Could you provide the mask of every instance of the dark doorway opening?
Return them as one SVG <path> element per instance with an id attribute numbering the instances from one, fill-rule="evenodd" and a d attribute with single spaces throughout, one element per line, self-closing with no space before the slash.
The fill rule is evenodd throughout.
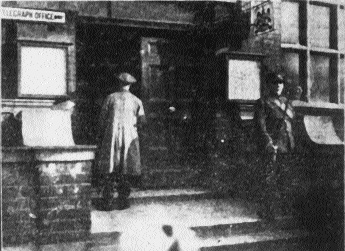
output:
<path id="1" fill-rule="evenodd" d="M 76 143 L 81 144 L 95 144 L 98 118 L 103 100 L 109 94 L 116 90 L 116 81 L 114 74 L 124 71 L 131 72 L 140 83 L 132 86 L 131 92 L 140 98 L 143 102 L 148 123 L 140 133 L 142 163 L 145 170 L 183 170 L 192 165 L 193 161 L 190 157 L 197 146 L 202 149 L 205 142 L 204 134 L 211 127 L 207 124 L 211 121 L 207 116 L 211 114 L 204 108 L 205 100 L 211 98 L 210 85 L 216 91 L 215 68 L 214 51 L 212 47 L 207 47 L 202 39 L 194 36 L 193 31 L 164 30 L 147 28 L 123 27 L 115 25 L 89 24 L 79 24 L 77 31 L 77 94 L 78 98 L 76 124 L 81 129 L 77 130 Z"/>

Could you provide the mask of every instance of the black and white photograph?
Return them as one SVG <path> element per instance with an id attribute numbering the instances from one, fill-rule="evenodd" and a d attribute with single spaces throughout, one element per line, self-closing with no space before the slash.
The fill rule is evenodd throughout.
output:
<path id="1" fill-rule="evenodd" d="M 1 48 L 1 250 L 8 251 L 277 251 L 344 251 L 344 98 L 345 76 L 345 0 L 249 0 L 189 1 L 113 0 L 107 1 L 0 1 Z"/>

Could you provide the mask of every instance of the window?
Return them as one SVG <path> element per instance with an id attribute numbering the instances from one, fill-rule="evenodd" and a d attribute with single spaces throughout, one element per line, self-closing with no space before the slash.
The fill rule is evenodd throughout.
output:
<path id="1" fill-rule="evenodd" d="M 228 64 L 228 99 L 231 100 L 247 100 L 245 101 L 255 100 L 260 98 L 260 62 L 256 60 L 233 59 L 229 59 Z"/>
<path id="2" fill-rule="evenodd" d="M 310 92 L 310 101 L 318 102 L 317 101 L 329 102 L 330 100 L 330 58 L 326 56 L 320 55 L 311 55 L 310 80 L 311 78 L 310 84 L 311 84 L 309 88 Z"/>
<path id="3" fill-rule="evenodd" d="M 290 52 L 286 51 L 283 56 L 283 64 L 285 65 L 285 69 L 286 73 L 292 81 L 294 83 L 300 83 L 300 74 L 299 72 L 300 68 L 299 64 L 300 60 L 300 56 L 298 52 Z"/>
<path id="4" fill-rule="evenodd" d="M 310 11 L 308 20 L 310 24 L 310 43 L 312 47 L 318 47 L 329 48 L 330 46 L 330 8 L 328 7 L 315 5 L 311 4 L 310 7 Z"/>
<path id="5" fill-rule="evenodd" d="M 345 78 L 345 63 L 344 56 L 342 56 L 340 60 L 340 84 L 339 95 L 340 103 L 344 103 L 344 94 Z"/>
<path id="6" fill-rule="evenodd" d="M 338 24 L 339 25 L 338 32 L 339 50 L 345 51 L 345 11 L 344 6 L 342 9 L 341 7 L 339 11 Z"/>
<path id="7" fill-rule="evenodd" d="M 344 69 L 345 31 L 345 15 L 344 6 L 326 1 L 314 1 L 310 0 L 302 1 L 283 1 L 281 7 L 282 11 L 281 44 L 283 51 L 283 67 L 288 77 L 295 86 L 299 85 L 303 88 L 302 99 L 311 103 L 344 103 Z"/>
<path id="8" fill-rule="evenodd" d="M 283 43 L 287 43 L 298 44 L 299 42 L 299 4 L 294 2 L 283 2 L 282 5 L 282 17 L 290 17 L 288 18 L 282 18 L 282 27 L 284 27 L 282 30 L 282 38 L 281 38 Z"/>
<path id="9" fill-rule="evenodd" d="M 51 97 L 67 95 L 67 47 L 55 47 L 45 46 L 45 44 L 36 44 L 24 43 L 19 45 L 19 87 L 18 91 L 19 97 Z"/>

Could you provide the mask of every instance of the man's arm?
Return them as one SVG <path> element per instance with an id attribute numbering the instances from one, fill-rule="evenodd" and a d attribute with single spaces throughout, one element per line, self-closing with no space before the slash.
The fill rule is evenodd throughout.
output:
<path id="1" fill-rule="evenodd" d="M 103 103 L 99 118 L 98 123 L 96 140 L 97 144 L 100 144 L 102 140 L 105 128 L 106 121 L 108 117 L 109 108 L 110 100 L 110 96 L 108 96 Z"/>
<path id="2" fill-rule="evenodd" d="M 258 100 L 256 108 L 256 115 L 257 121 L 259 128 L 259 130 L 263 138 L 265 145 L 265 149 L 270 152 L 275 152 L 277 148 L 274 144 L 272 139 L 267 130 L 267 125 L 266 127 L 267 119 L 267 115 L 265 111 L 265 104 L 263 100 L 261 99 L 259 100 Z"/>
<path id="3" fill-rule="evenodd" d="M 146 117 L 145 114 L 143 105 L 141 101 L 139 103 L 138 114 L 137 112 L 138 118 L 138 122 L 139 126 L 140 126 L 147 123 Z"/>

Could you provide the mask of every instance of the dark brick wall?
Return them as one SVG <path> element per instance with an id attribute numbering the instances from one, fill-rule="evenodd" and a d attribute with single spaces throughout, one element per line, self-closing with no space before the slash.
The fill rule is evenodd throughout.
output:
<path id="1" fill-rule="evenodd" d="M 34 167 L 29 164 L 31 163 L 2 163 L 2 213 L 3 239 L 5 244 L 21 244 L 33 240 L 38 232 L 36 225 L 36 221 L 35 217 L 37 208 L 37 197 L 35 189 L 36 188 Z"/>
<path id="2" fill-rule="evenodd" d="M 64 161 L 50 158 L 56 154 L 62 154 L 65 152 L 60 148 L 57 152 L 51 149 L 45 150 L 40 149 L 40 155 L 35 154 L 36 152 L 31 148 L 21 148 L 21 150 L 11 150 L 4 148 L 3 151 L 4 161 L 2 168 L 2 186 L 3 234 L 4 246 L 10 246 L 19 245 L 24 243 L 33 242 L 37 244 L 55 243 L 67 241 L 85 240 L 88 237 L 91 225 L 90 213 L 91 193 L 91 160 L 88 156 L 85 160 L 73 160 L 67 161 L 71 157 L 66 157 Z M 22 156 L 24 154 L 30 158 L 24 160 Z M 50 160 L 42 158 L 42 155 L 50 159 Z M 67 151 L 71 154 L 71 149 Z"/>
<path id="3" fill-rule="evenodd" d="M 90 211 L 90 184 L 91 162 L 57 162 L 53 163 L 39 163 L 36 167 L 39 172 L 39 184 L 40 210 L 39 215 L 40 241 L 43 243 L 57 242 L 73 240 L 87 237 L 91 226 Z"/>

